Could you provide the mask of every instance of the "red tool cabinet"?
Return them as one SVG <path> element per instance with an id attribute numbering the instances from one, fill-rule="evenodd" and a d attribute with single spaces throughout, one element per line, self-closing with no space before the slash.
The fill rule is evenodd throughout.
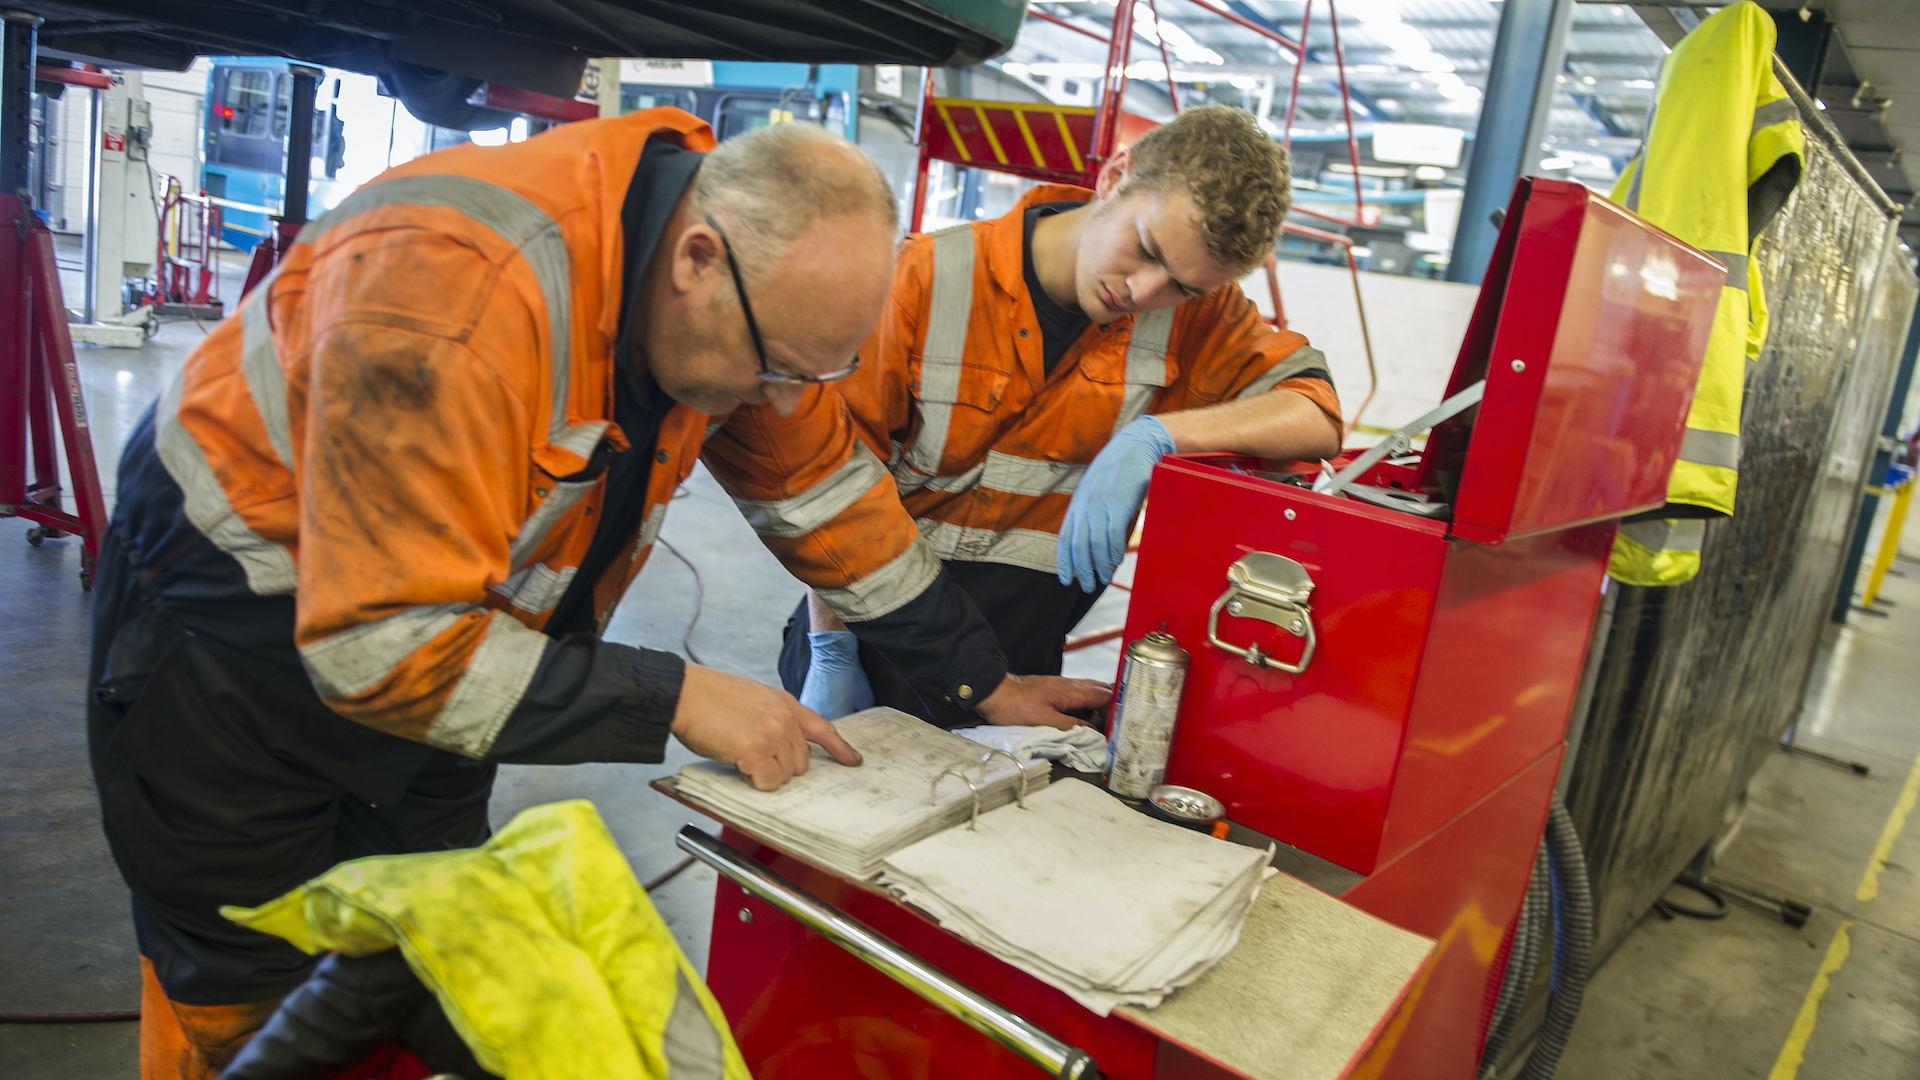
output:
<path id="1" fill-rule="evenodd" d="M 1166 459 L 1155 472 L 1127 625 L 1129 641 L 1164 625 L 1192 656 L 1166 779 L 1221 798 L 1232 821 L 1348 871 L 1337 891 L 1350 904 L 1438 942 L 1434 957 L 1351 1075 L 1470 1079 L 1477 1064 L 1496 955 L 1521 902 L 1538 848 L 1617 519 L 1662 505 L 1726 268 L 1575 184 L 1535 179 L 1520 182 L 1449 386 L 1449 397 L 1485 379 L 1480 404 L 1436 426 L 1423 451 L 1380 462 L 1359 478 L 1379 496 L 1412 491 L 1451 509 L 1438 517 L 1309 490 L 1263 476 L 1255 462 L 1222 455 Z M 1040 1074 L 1010 1054 L 725 880 L 720 884 L 708 978 L 758 1076 L 1024 1077 Z M 1103 1019 L 892 902 L 731 832 L 736 845 L 1098 1060 L 1107 1077 L 1213 1077 L 1233 1074 L 1117 1015 Z M 1227 570 L 1253 552 L 1282 558 L 1312 583 L 1296 608 L 1276 608 L 1230 586 Z M 1273 659 L 1259 664 L 1209 642 L 1210 619 L 1220 643 Z"/>

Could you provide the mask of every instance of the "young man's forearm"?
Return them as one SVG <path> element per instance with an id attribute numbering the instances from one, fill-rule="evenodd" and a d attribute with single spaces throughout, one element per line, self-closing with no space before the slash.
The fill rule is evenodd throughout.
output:
<path id="1" fill-rule="evenodd" d="M 1341 446 L 1340 428 L 1321 408 L 1303 394 L 1284 389 L 1276 389 L 1250 398 L 1157 416 L 1173 438 L 1179 453 L 1235 452 L 1271 459 L 1315 460 L 1334 456 Z"/>

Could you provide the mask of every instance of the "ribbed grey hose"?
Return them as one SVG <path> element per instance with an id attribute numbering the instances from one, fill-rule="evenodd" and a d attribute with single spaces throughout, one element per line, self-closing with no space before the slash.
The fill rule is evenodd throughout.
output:
<path id="1" fill-rule="evenodd" d="M 1555 979 L 1547 1014 L 1519 1080 L 1551 1080 L 1577 1017 L 1589 972 L 1591 955 L 1593 908 L 1584 853 L 1572 819 L 1557 793 L 1550 808 L 1547 836 L 1556 907 L 1555 932 Z"/>
<path id="2" fill-rule="evenodd" d="M 1536 863 L 1516 926 L 1505 970 L 1481 1058 L 1480 1079 L 1487 1080 L 1492 1077 L 1517 1019 L 1518 1007 L 1525 1001 L 1538 968 L 1539 956 L 1551 918 L 1550 872 L 1545 838 L 1537 852 Z"/>

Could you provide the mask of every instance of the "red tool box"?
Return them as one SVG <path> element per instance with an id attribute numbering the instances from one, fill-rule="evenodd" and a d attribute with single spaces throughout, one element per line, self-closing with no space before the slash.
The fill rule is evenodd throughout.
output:
<path id="1" fill-rule="evenodd" d="M 1262 474 L 1256 462 L 1221 455 L 1167 459 L 1155 472 L 1126 631 L 1129 640 L 1164 626 L 1192 656 L 1166 779 L 1219 797 L 1234 823 L 1285 843 L 1282 857 L 1345 868 L 1310 880 L 1359 908 L 1438 942 L 1437 952 L 1349 1075 L 1471 1079 L 1477 1065 L 1501 941 L 1516 916 L 1536 856 L 1617 519 L 1661 506 L 1727 269 L 1576 184 L 1535 179 L 1520 182 L 1447 392 L 1478 404 L 1439 423 L 1422 451 L 1362 464 L 1343 494 L 1318 493 Z M 1015 1077 L 1040 1075 L 1027 1063 L 769 905 L 723 880 L 717 902 L 708 978 L 757 1076 Z M 733 843 L 1045 1031 L 1090 1053 L 1108 1078 L 1240 1076 L 1118 1014 L 1102 1019 L 907 909 L 729 830 Z"/>

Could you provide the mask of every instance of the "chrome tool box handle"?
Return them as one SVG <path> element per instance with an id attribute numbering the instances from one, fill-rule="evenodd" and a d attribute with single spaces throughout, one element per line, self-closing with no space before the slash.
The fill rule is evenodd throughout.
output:
<path id="1" fill-rule="evenodd" d="M 978 1031 L 1060 1080 L 1101 1080 L 1095 1060 L 921 960 L 872 929 L 691 824 L 676 834 L 678 846 L 716 869 L 721 874 Z"/>
<path id="2" fill-rule="evenodd" d="M 1294 560 L 1267 552 L 1251 552 L 1233 563 L 1227 571 L 1228 588 L 1211 606 L 1207 630 L 1209 644 L 1258 666 L 1295 674 L 1303 673 L 1311 662 L 1318 642 L 1308 601 L 1315 585 L 1304 567 Z M 1269 622 L 1306 641 L 1298 663 L 1286 663 L 1261 650 L 1258 645 L 1238 646 L 1220 639 L 1217 624 L 1223 610 L 1233 616 Z"/>

